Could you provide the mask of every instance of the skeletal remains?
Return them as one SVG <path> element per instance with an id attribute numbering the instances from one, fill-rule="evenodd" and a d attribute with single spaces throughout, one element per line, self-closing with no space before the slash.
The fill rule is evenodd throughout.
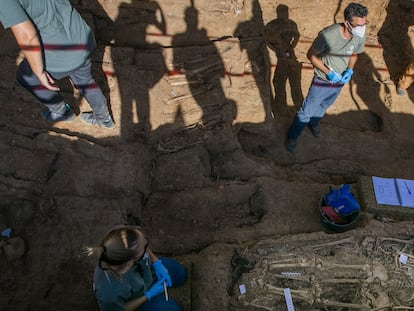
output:
<path id="1" fill-rule="evenodd" d="M 242 251 L 242 255 L 249 263 L 254 263 L 254 267 L 250 271 L 243 273 L 239 279 L 235 280 L 231 302 L 231 310 L 266 310 L 271 311 L 286 310 L 284 289 L 289 287 L 294 304 L 295 310 L 311 311 L 316 310 L 336 311 L 355 310 L 414 310 L 414 241 L 407 236 L 402 238 L 386 237 L 373 237 L 369 236 L 360 238 L 350 237 L 321 244 L 316 241 L 303 241 L 279 245 L 273 240 L 262 241 L 253 247 Z M 244 284 L 246 288 L 246 294 L 239 294 L 238 290 L 239 284 Z M 401 255 L 405 256 L 407 262 L 400 262 Z"/>

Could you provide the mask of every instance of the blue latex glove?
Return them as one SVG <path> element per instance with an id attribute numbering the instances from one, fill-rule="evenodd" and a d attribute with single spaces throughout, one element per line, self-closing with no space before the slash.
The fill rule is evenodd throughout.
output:
<path id="1" fill-rule="evenodd" d="M 171 277 L 170 276 L 168 271 L 164 265 L 163 265 L 161 260 L 156 260 L 152 265 L 158 280 L 165 280 L 167 286 L 171 287 L 172 285 Z"/>
<path id="2" fill-rule="evenodd" d="M 342 75 L 342 79 L 339 81 L 344 84 L 349 82 L 350 81 L 353 74 L 353 70 L 351 68 L 347 68 L 343 73 Z"/>
<path id="3" fill-rule="evenodd" d="M 155 283 L 146 291 L 145 290 L 144 294 L 149 302 L 153 297 L 154 297 L 164 292 L 164 280 L 160 280 Z"/>
<path id="4" fill-rule="evenodd" d="M 330 70 L 326 75 L 328 79 L 331 83 L 337 83 L 341 81 L 342 76 L 338 73 L 332 70 Z"/>

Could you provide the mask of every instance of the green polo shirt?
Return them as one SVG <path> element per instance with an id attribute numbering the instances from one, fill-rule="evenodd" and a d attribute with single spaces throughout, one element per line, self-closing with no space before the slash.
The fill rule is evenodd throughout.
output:
<path id="1" fill-rule="evenodd" d="M 61 73 L 73 70 L 81 66 L 86 60 L 95 46 L 95 42 L 92 31 L 76 10 L 72 6 L 68 0 L 1 0 L 0 11 L 0 21 L 3 25 L 5 29 L 28 20 L 31 20 L 37 30 L 43 47 L 46 70 L 52 73 Z"/>
<path id="2" fill-rule="evenodd" d="M 348 65 L 350 57 L 354 54 L 359 54 L 363 52 L 366 37 L 361 38 L 355 35 L 350 39 L 343 38 L 341 34 L 341 24 L 334 24 L 324 29 L 319 33 L 312 46 L 318 53 L 318 55 L 327 67 L 341 74 L 345 71 Z M 321 71 L 315 67 L 314 71 L 317 76 L 323 79 L 326 79 L 326 75 Z"/>

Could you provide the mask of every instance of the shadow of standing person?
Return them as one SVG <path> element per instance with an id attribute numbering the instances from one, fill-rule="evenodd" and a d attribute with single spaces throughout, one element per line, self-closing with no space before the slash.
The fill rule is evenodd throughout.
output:
<path id="1" fill-rule="evenodd" d="M 259 91 L 264 108 L 266 119 L 270 116 L 271 111 L 270 102 L 272 97 L 269 82 L 269 65 L 270 63 L 267 49 L 263 39 L 264 35 L 264 25 L 261 7 L 258 0 L 253 0 L 252 5 L 252 15 L 251 19 L 240 23 L 237 27 L 233 36 L 238 38 L 240 43 L 240 50 L 246 50 L 251 66 L 252 73 Z"/>
<path id="2" fill-rule="evenodd" d="M 300 36 L 297 25 L 293 20 L 289 19 L 288 6 L 281 4 L 276 7 L 277 18 L 269 22 L 265 28 L 265 39 L 269 48 L 275 52 L 277 59 L 277 63 L 273 77 L 273 81 L 275 96 L 273 110 L 274 115 L 287 113 L 287 115 L 290 115 L 287 103 L 286 84 L 288 79 L 290 85 L 291 95 L 294 105 L 292 113 L 301 106 L 304 98 L 301 87 L 301 66 L 296 57 L 294 50 L 298 42 Z"/>
<path id="3" fill-rule="evenodd" d="M 383 83 L 383 79 L 381 75 L 375 67 L 371 58 L 364 52 L 359 55 L 354 67 L 355 73 L 350 83 L 351 96 L 359 111 L 362 111 L 361 107 L 358 103 L 357 99 L 352 91 L 353 89 L 352 84 L 356 84 L 356 92 L 364 104 L 368 106 L 367 114 L 361 115 L 362 119 L 359 123 L 363 130 L 368 130 L 380 132 L 384 130 L 388 132 L 387 127 L 391 125 L 387 118 L 390 116 L 390 111 L 381 98 L 381 85 L 384 85 L 386 95 L 390 93 L 389 87 Z"/>
<path id="4" fill-rule="evenodd" d="M 164 34 L 166 33 L 166 26 L 162 10 L 157 1 L 133 0 L 128 3 L 124 2 L 118 7 L 119 13 L 115 21 L 111 24 L 102 18 L 101 25 L 105 25 L 100 34 L 103 42 L 111 46 L 111 55 L 120 95 L 120 116 L 121 136 L 128 141 L 134 141 L 138 139 L 148 139 L 151 129 L 150 104 L 149 91 L 167 72 L 161 45 L 157 43 L 150 43 L 147 39 L 147 27 L 152 25 Z"/>
<path id="5" fill-rule="evenodd" d="M 235 104 L 226 98 L 221 84 L 221 80 L 225 75 L 225 67 L 220 55 L 215 45 L 208 37 L 206 29 L 202 28 L 198 28 L 199 15 L 198 10 L 192 6 L 185 9 L 185 18 L 186 28 L 185 32 L 174 35 L 172 41 L 174 70 L 184 74 L 190 91 L 193 98 L 202 110 L 201 122 L 203 126 L 207 128 L 215 124 L 223 122 L 231 124 L 235 116 Z M 178 107 L 177 112 L 184 113 Z"/>
<path id="6" fill-rule="evenodd" d="M 409 35 L 408 34 L 409 26 L 414 25 L 414 3 L 410 0 L 397 0 L 393 1 L 389 1 L 386 11 L 387 11 L 387 15 L 381 28 L 378 33 L 378 39 L 383 48 L 383 57 L 389 72 L 391 80 L 396 84 L 399 78 L 403 73 L 410 60 L 414 60 L 414 49 Z"/>

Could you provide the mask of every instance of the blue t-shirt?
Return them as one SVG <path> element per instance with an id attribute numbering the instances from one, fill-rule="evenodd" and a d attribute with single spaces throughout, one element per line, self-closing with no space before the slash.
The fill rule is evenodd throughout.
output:
<path id="1" fill-rule="evenodd" d="M 95 47 L 95 42 L 93 34 L 90 28 L 82 18 L 78 12 L 74 9 L 68 0 L 1 0 L 0 11 L 0 21 L 6 29 L 27 20 L 31 20 L 38 32 L 44 53 L 45 63 L 45 69 L 52 73 L 61 73 L 73 70 L 81 66 L 89 56 L 91 52 Z"/>
<path id="2" fill-rule="evenodd" d="M 98 265 L 95 269 L 94 278 L 94 286 L 99 307 L 101 311 L 124 311 L 126 302 L 139 297 L 143 295 L 145 291 L 149 289 L 155 279 L 152 274 L 151 267 L 151 262 L 147 256 L 136 263 L 128 272 L 117 278 L 114 274 L 107 270 L 102 270 Z"/>

